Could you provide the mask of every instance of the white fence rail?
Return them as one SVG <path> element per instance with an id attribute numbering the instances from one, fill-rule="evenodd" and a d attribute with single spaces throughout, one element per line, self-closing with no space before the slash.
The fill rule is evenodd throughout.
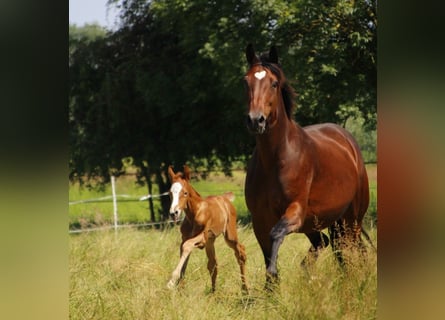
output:
<path id="1" fill-rule="evenodd" d="M 152 226 L 159 225 L 171 222 L 175 222 L 173 220 L 169 221 L 157 222 L 138 224 L 129 224 L 119 225 L 118 210 L 118 202 L 135 201 L 143 201 L 147 200 L 151 198 L 159 198 L 163 196 L 166 196 L 170 193 L 166 192 L 159 194 L 149 194 L 137 197 L 124 194 L 120 195 L 116 194 L 115 179 L 114 175 L 111 178 L 112 191 L 112 195 L 98 198 L 81 200 L 71 201 L 69 203 L 70 206 L 73 205 L 91 203 L 106 202 L 110 202 L 110 199 L 113 203 L 113 225 L 111 226 L 98 227 L 94 228 L 81 229 L 69 230 L 69 233 L 78 233 L 94 231 L 114 229 L 116 233 L 118 228 Z"/>

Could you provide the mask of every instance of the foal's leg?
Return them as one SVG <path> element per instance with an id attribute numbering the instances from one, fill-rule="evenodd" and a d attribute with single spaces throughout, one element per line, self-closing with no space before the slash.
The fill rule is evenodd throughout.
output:
<path id="1" fill-rule="evenodd" d="M 181 225 L 180 229 L 182 236 L 182 242 L 180 248 L 180 257 L 182 256 L 183 252 L 183 244 L 191 237 L 192 231 L 193 226 L 191 224 L 188 219 L 184 219 L 183 223 Z M 181 269 L 179 282 L 180 281 L 184 278 L 184 277 L 186 269 L 188 264 L 189 258 L 191 256 L 188 256 L 185 261 Z"/>
<path id="2" fill-rule="evenodd" d="M 225 240 L 228 246 L 233 249 L 238 263 L 240 268 L 241 277 L 242 285 L 242 291 L 247 293 L 248 289 L 247 282 L 245 274 L 245 264 L 247 259 L 245 251 L 245 247 L 238 241 L 237 235 L 236 224 L 236 219 L 234 223 L 230 222 L 224 235 Z"/>
<path id="3" fill-rule="evenodd" d="M 181 269 L 180 273 L 180 277 L 178 281 L 178 282 L 182 280 L 184 277 L 185 273 L 188 263 L 190 256 L 189 254 L 185 260 L 185 261 Z M 180 251 L 180 257 L 182 256 L 183 252 L 183 245 L 185 241 L 181 244 Z"/>
<path id="4" fill-rule="evenodd" d="M 182 252 L 179 263 L 173 272 L 171 278 L 168 283 L 167 286 L 170 288 L 174 288 L 177 284 L 180 278 L 184 265 L 186 262 L 191 252 L 195 247 L 202 246 L 205 242 L 204 234 L 200 232 L 197 236 L 186 241 L 182 244 Z"/>
<path id="5" fill-rule="evenodd" d="M 216 238 L 212 236 L 213 237 L 209 237 L 205 247 L 207 256 L 208 258 L 207 268 L 209 272 L 211 278 L 212 286 L 212 292 L 215 292 L 217 273 L 217 264 L 214 245 L 214 242 Z"/>

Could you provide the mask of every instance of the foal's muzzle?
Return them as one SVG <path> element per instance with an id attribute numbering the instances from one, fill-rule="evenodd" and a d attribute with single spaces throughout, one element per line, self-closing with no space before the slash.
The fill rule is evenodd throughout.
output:
<path id="1" fill-rule="evenodd" d="M 180 219 L 179 218 L 181 211 L 177 209 L 173 210 L 170 210 L 170 216 L 173 221 L 176 222 Z"/>
<path id="2" fill-rule="evenodd" d="M 250 132 L 251 132 L 255 134 L 261 134 L 265 132 L 267 122 L 265 117 L 261 114 L 256 116 L 251 116 L 251 114 L 247 115 L 247 126 Z"/>

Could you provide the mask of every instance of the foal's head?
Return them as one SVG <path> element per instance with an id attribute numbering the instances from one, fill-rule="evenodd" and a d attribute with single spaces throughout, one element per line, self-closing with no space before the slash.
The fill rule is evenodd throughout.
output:
<path id="1" fill-rule="evenodd" d="M 268 55 L 263 55 L 259 58 L 255 53 L 253 47 L 250 43 L 246 49 L 246 57 L 249 64 L 249 69 L 245 76 L 248 94 L 248 106 L 247 125 L 249 130 L 256 134 L 261 134 L 265 132 L 276 125 L 279 112 L 285 112 L 280 109 L 280 105 L 283 104 L 287 117 L 291 118 L 294 94 L 292 88 L 288 85 L 285 77 L 278 63 L 278 56 L 276 48 L 272 45 Z"/>
<path id="2" fill-rule="evenodd" d="M 189 183 L 190 177 L 190 170 L 188 166 L 184 165 L 184 173 L 179 172 L 175 173 L 170 165 L 168 171 L 169 178 L 172 185 L 170 189 L 171 204 L 169 212 L 173 220 L 177 221 L 181 212 L 184 210 L 187 205 L 187 201 L 190 195 L 191 191 L 191 187 Z"/>

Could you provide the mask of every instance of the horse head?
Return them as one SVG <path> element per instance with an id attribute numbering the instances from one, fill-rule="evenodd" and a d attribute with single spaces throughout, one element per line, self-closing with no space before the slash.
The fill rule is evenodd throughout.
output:
<path id="1" fill-rule="evenodd" d="M 250 131 L 256 134 L 263 134 L 275 126 L 279 117 L 285 112 L 290 119 L 291 111 L 293 103 L 293 90 L 287 83 L 286 79 L 278 63 L 278 55 L 276 47 L 272 46 L 269 52 L 258 57 L 255 52 L 252 45 L 250 43 L 246 49 L 246 58 L 249 65 L 249 69 L 244 78 L 246 84 L 248 97 L 247 126 Z"/>
<path id="2" fill-rule="evenodd" d="M 184 173 L 179 172 L 175 173 L 172 168 L 172 166 L 168 166 L 168 173 L 171 184 L 170 192 L 171 204 L 169 212 L 173 220 L 177 221 L 182 211 L 186 208 L 188 199 L 190 195 L 190 189 L 191 187 L 189 183 L 190 177 L 190 170 L 188 166 L 184 165 Z"/>

